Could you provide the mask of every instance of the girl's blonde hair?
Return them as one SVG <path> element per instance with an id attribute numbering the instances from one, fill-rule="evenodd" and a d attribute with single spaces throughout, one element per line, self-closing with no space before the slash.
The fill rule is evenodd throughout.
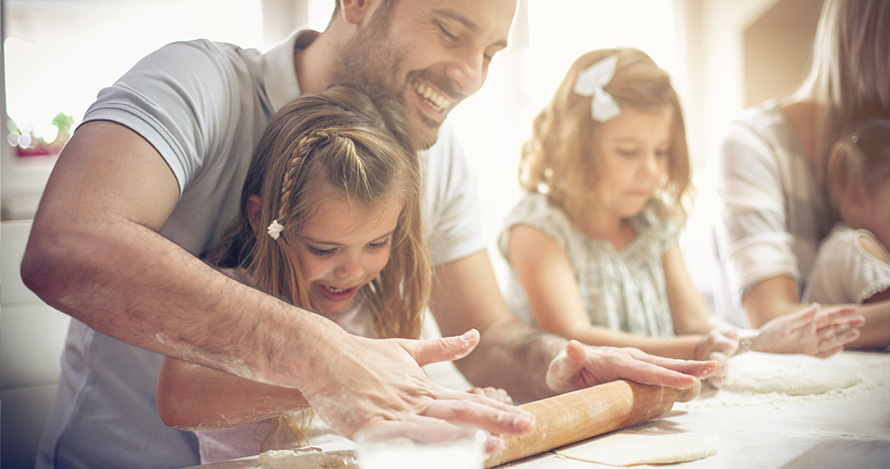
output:
<path id="1" fill-rule="evenodd" d="M 301 228 L 311 222 L 321 194 L 322 184 L 327 184 L 360 209 L 371 213 L 390 197 L 398 197 L 404 204 L 393 236 L 390 259 L 379 275 L 360 292 L 364 307 L 372 316 L 377 337 L 419 338 L 423 310 L 430 291 L 430 267 L 421 226 L 421 185 L 420 163 L 403 111 L 397 100 L 381 91 L 349 84 L 336 84 L 321 92 L 299 97 L 281 109 L 268 124 L 251 162 L 242 191 L 240 216 L 224 235 L 220 245 L 204 257 L 208 262 L 219 267 L 244 268 L 251 273 L 257 287 L 298 306 L 313 309 L 293 245 L 301 235 Z M 283 417 L 271 434 L 278 438 L 282 427 L 290 428 L 299 443 L 306 444 L 308 419 L 305 412 L 301 415 Z M 257 229 L 251 227 L 247 209 L 248 199 L 257 194 L 262 201 Z M 265 231 L 274 219 L 285 227 L 277 240 Z"/>
<path id="2" fill-rule="evenodd" d="M 812 100 L 817 104 L 816 117 L 815 151 L 817 175 L 820 181 L 824 180 L 828 154 L 831 147 L 849 123 L 857 122 L 874 117 L 890 117 L 890 35 L 890 2 L 883 0 L 826 0 L 821 11 L 814 43 L 813 60 L 809 74 L 795 94 L 795 98 L 801 100 Z"/>
<path id="3" fill-rule="evenodd" d="M 663 202 L 662 207 L 682 220 L 685 216 L 684 197 L 691 186 L 689 161 L 684 119 L 678 97 L 671 83 L 669 74 L 658 67 L 648 55 L 634 48 L 592 50 L 579 57 L 570 67 L 551 100 L 533 121 L 532 135 L 522 148 L 519 170 L 519 182 L 522 189 L 546 194 L 551 201 L 571 214 L 577 214 L 584 206 L 583 196 L 601 179 L 599 133 L 601 123 L 593 119 L 591 113 L 591 97 L 576 94 L 573 89 L 580 74 L 594 64 L 611 57 L 617 57 L 617 66 L 611 81 L 602 88 L 618 102 L 621 108 L 629 107 L 648 112 L 658 111 L 667 106 L 672 110 L 672 139 L 666 181 L 656 195 Z"/>
<path id="4" fill-rule="evenodd" d="M 850 218 L 850 207 L 859 203 L 857 195 L 861 193 L 872 194 L 881 186 L 888 183 L 890 176 L 890 119 L 871 119 L 855 126 L 832 147 L 828 162 L 828 184 L 829 199 L 833 207 L 848 224 L 855 225 Z"/>

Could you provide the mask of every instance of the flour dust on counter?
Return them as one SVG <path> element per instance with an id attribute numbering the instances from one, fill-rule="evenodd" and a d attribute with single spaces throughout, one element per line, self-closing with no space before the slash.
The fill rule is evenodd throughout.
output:
<path id="1" fill-rule="evenodd" d="M 308 467 L 319 469 L 358 469 L 359 466 L 356 461 L 355 452 L 351 450 L 344 450 L 324 451 L 320 448 L 310 447 L 291 450 L 269 450 L 260 454 L 258 460 L 261 469 L 286 469 Z"/>

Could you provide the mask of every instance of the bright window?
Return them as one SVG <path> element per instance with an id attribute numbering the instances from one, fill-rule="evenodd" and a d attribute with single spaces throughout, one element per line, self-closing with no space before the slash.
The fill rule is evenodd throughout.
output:
<path id="1" fill-rule="evenodd" d="M 113 0 L 5 0 L 4 10 L 6 33 L 4 48 L 7 115 L 21 128 L 34 128 L 36 135 L 51 138 L 55 130 L 50 121 L 60 112 L 71 116 L 78 123 L 99 90 L 111 84 L 141 58 L 164 44 L 177 40 L 205 37 L 255 47 L 262 47 L 262 24 L 260 0 L 155 0 L 149 1 Z"/>

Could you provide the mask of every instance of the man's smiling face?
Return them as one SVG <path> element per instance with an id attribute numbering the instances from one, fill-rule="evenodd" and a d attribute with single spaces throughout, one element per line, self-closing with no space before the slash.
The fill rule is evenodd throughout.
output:
<path id="1" fill-rule="evenodd" d="M 492 57 L 505 47 L 516 6 L 516 0 L 396 0 L 389 4 L 380 5 L 370 20 L 346 45 L 335 69 L 335 79 L 381 85 L 400 97 L 405 107 L 408 118 L 423 147 L 428 147 L 435 143 L 441 123 L 457 103 L 476 92 L 484 83 Z"/>

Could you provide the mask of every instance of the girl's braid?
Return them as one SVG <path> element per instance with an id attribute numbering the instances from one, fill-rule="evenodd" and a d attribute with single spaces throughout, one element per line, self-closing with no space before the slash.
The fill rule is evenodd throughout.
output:
<path id="1" fill-rule="evenodd" d="M 338 133 L 326 130 L 321 130 L 312 132 L 300 139 L 292 156 L 286 164 L 284 176 L 281 187 L 281 194 L 279 211 L 277 220 L 282 223 L 290 208 L 289 204 L 294 186 L 294 181 L 300 169 L 309 155 L 316 145 L 326 140 L 339 137 Z"/>

